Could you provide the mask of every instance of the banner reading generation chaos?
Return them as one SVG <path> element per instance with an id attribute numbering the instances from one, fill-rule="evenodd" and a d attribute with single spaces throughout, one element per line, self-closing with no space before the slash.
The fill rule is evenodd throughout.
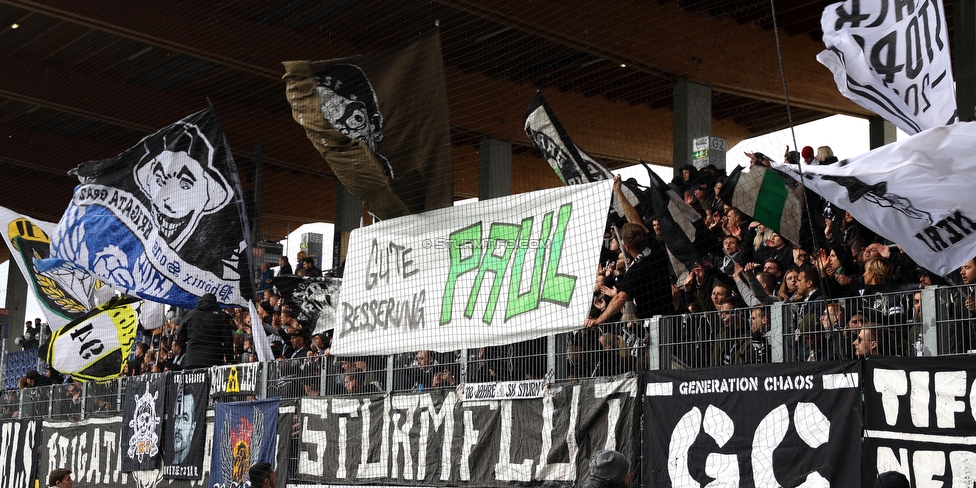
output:
<path id="1" fill-rule="evenodd" d="M 352 231 L 342 286 L 340 290 L 337 321 L 332 347 L 332 355 L 378 355 L 420 350 L 454 351 L 460 348 L 507 344 L 579 328 L 590 306 L 593 270 L 597 264 L 611 191 L 611 180 L 509 196 L 382 222 Z"/>
<path id="2" fill-rule="evenodd" d="M 718 486 L 859 486 L 860 446 L 860 362 L 829 362 L 772 364 L 689 370 L 654 371 L 646 373 L 646 394 L 644 398 L 643 486 L 663 487 Z"/>

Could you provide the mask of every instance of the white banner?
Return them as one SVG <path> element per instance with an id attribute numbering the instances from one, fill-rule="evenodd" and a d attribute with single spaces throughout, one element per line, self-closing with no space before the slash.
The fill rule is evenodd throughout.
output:
<path id="1" fill-rule="evenodd" d="M 838 88 L 843 95 L 863 107 L 876 113 L 911 135 L 927 129 L 953 123 L 956 119 L 956 105 L 945 15 L 942 0 L 925 0 L 902 2 L 846 0 L 829 6 L 824 10 L 821 21 L 826 49 L 817 56 L 818 61 L 831 70 Z"/>
<path id="2" fill-rule="evenodd" d="M 976 185 L 976 123 L 961 123 L 928 130 L 905 140 L 890 144 L 837 164 L 813 166 L 800 163 L 804 184 L 829 201 L 850 212 L 858 222 L 899 245 L 917 264 L 941 275 L 948 274 L 976 255 L 976 201 L 971 196 Z M 796 166 L 774 163 L 774 167 L 799 179 Z"/>
<path id="3" fill-rule="evenodd" d="M 463 348 L 507 344 L 580 328 L 592 301 L 592 291 L 610 199 L 611 180 L 539 191 L 388 220 L 352 232 L 339 301 L 332 355 L 387 354 L 420 350 L 453 351 Z"/>
<path id="4" fill-rule="evenodd" d="M 546 380 L 524 380 L 522 381 L 512 381 L 485 383 L 466 383 L 458 389 L 459 401 L 525 399 L 542 398 L 546 391 Z"/>

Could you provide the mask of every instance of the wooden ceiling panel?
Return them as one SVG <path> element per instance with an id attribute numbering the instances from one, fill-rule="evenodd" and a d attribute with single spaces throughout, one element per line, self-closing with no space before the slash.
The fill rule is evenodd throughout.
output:
<path id="1" fill-rule="evenodd" d="M 451 115 L 454 148 L 456 197 L 476 194 L 476 140 L 485 135 L 514 142 L 519 192 L 558 184 L 558 179 L 525 138 L 521 118 L 534 93 L 541 88 L 578 145 L 616 169 L 639 159 L 670 165 L 673 84 L 679 76 L 713 87 L 713 130 L 731 143 L 787 123 L 770 24 L 769 2 L 737 0 L 659 1 L 624 0 L 612 9 L 586 0 L 405 0 L 392 3 L 381 0 L 228 0 L 186 0 L 70 2 L 59 0 L 0 0 L 0 23 L 23 22 L 19 29 L 0 28 L 0 58 L 7 75 L 0 78 L 0 128 L 26 145 L 11 150 L 0 146 L 0 158 L 23 170 L 58 174 L 81 158 L 104 157 L 127 147 L 143 136 L 207 105 L 215 105 L 240 166 L 251 165 L 256 144 L 263 144 L 269 188 L 312 187 L 323 194 L 310 203 L 309 218 L 331 220 L 334 178 L 292 117 L 281 80 L 282 60 L 338 58 L 393 47 L 408 42 L 440 22 Z M 808 33 L 818 29 L 821 1 L 777 2 L 795 123 L 834 113 L 866 114 L 838 95 L 826 70 L 807 61 L 820 47 Z M 262 211 L 298 223 L 303 207 L 290 195 L 267 197 Z"/>

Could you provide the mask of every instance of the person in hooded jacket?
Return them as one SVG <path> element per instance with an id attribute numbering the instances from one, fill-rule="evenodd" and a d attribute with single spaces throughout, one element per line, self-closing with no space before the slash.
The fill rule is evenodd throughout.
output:
<path id="1" fill-rule="evenodd" d="M 208 293 L 201 297 L 195 309 L 186 314 L 181 323 L 177 335 L 178 340 L 183 340 L 186 346 L 182 363 L 183 369 L 196 369 L 225 364 L 233 354 L 233 335 L 234 325 L 230 316 L 221 309 L 214 295 Z"/>
<path id="2" fill-rule="evenodd" d="M 595 452 L 589 463 L 589 475 L 580 483 L 581 488 L 629 488 L 631 479 L 629 463 L 624 455 L 614 450 L 603 450 Z"/>

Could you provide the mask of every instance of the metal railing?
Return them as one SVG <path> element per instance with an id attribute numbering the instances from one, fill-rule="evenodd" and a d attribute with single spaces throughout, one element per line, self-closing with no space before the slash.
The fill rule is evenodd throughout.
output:
<path id="1" fill-rule="evenodd" d="M 454 388 L 465 383 L 542 379 L 554 381 L 576 378 L 608 376 L 644 369 L 698 368 L 740 364 L 850 359 L 859 355 L 928 356 L 975 353 L 976 317 L 973 286 L 924 289 L 812 302 L 784 302 L 758 307 L 657 317 L 648 320 L 616 323 L 512 344 L 446 352 L 418 351 L 387 356 L 339 357 L 318 356 L 262 363 L 260 397 L 298 398 L 304 396 L 354 395 L 419 391 L 434 388 Z M 125 378 L 103 383 L 68 384 L 6 391 L 0 399 L 0 413 L 7 417 L 81 418 L 91 414 L 120 412 Z"/>

